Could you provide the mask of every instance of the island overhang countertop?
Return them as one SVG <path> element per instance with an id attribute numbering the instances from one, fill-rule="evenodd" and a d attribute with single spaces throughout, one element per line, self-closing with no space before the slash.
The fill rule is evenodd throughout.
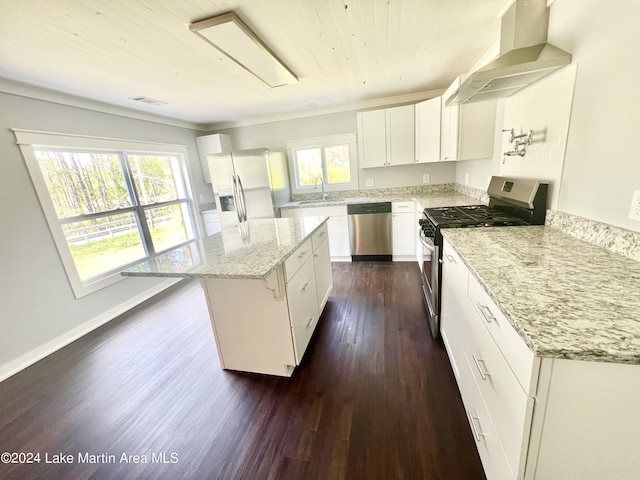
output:
<path id="1" fill-rule="evenodd" d="M 265 279 L 279 265 L 283 262 L 306 240 L 327 221 L 328 217 L 305 217 L 301 218 L 278 218 L 251 220 L 241 226 L 232 227 L 200 240 L 195 240 L 187 244 L 158 255 L 123 271 L 121 275 L 128 276 L 205 278 L 246 279 Z"/>
<path id="2" fill-rule="evenodd" d="M 576 239 L 547 226 L 504 227 L 474 229 L 444 229 L 443 233 L 485 290 L 496 303 L 532 351 L 539 356 L 605 362 L 640 364 L 640 263 L 602 248 Z"/>

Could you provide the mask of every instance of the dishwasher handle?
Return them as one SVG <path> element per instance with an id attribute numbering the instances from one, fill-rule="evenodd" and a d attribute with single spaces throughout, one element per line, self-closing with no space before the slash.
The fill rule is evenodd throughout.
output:
<path id="1" fill-rule="evenodd" d="M 373 202 L 371 203 L 351 204 L 347 204 L 347 214 L 350 215 L 370 214 L 383 213 L 392 213 L 392 206 L 391 202 Z"/>

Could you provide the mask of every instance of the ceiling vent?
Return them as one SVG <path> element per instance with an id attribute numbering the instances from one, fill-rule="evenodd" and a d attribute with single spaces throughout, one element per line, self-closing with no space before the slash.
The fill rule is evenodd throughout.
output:
<path id="1" fill-rule="evenodd" d="M 150 105 L 159 106 L 165 105 L 168 103 L 148 97 L 144 96 L 138 96 L 136 97 L 131 97 L 128 99 L 135 101 L 146 104 Z"/>

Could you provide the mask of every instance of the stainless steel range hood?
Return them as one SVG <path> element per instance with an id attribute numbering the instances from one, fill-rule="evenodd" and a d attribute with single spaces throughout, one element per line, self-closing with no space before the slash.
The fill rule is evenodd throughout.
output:
<path id="1" fill-rule="evenodd" d="M 549 9 L 546 5 L 546 0 L 516 0 L 502 17 L 501 26 L 500 54 L 498 58 L 480 69 L 468 75 L 457 90 L 444 102 L 446 106 L 477 102 L 507 97 L 548 75 L 571 62 L 571 54 L 550 44 L 546 43 L 548 27 Z"/>

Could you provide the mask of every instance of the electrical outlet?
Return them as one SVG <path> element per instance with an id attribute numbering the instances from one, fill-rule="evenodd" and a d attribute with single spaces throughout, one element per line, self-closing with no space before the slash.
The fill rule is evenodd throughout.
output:
<path id="1" fill-rule="evenodd" d="M 468 184 L 469 182 L 469 173 L 467 172 L 465 172 L 464 181 L 465 184 Z"/>
<path id="2" fill-rule="evenodd" d="M 430 174 L 425 173 L 422 177 L 422 181 L 424 184 L 428 184 L 430 181 Z"/>
<path id="3" fill-rule="evenodd" d="M 373 187 L 375 186 L 375 182 L 373 178 L 367 178 L 365 181 L 365 186 L 368 187 Z"/>
<path id="4" fill-rule="evenodd" d="M 640 221 L 640 190 L 636 190 L 633 194 L 631 205 L 629 213 L 629 219 Z"/>

